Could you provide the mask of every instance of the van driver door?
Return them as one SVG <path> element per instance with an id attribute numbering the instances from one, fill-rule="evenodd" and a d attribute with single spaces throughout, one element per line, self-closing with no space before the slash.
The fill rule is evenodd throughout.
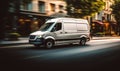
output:
<path id="1" fill-rule="evenodd" d="M 56 42 L 57 41 L 58 42 L 59 40 L 59 42 L 63 40 L 64 39 L 63 32 L 63 27 L 61 26 L 63 26 L 61 22 L 57 22 L 59 23 L 56 23 L 54 27 L 52 28 L 52 32 L 54 36 Z"/>

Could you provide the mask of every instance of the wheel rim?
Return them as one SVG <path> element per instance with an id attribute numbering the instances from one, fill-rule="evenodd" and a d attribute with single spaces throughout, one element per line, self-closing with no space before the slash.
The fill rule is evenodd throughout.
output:
<path id="1" fill-rule="evenodd" d="M 49 40 L 46 44 L 47 49 L 48 48 L 51 48 L 53 45 L 54 44 L 50 41 Z"/>
<path id="2" fill-rule="evenodd" d="M 83 40 L 81 42 L 83 46 L 85 43 L 85 41 Z"/>
<path id="3" fill-rule="evenodd" d="M 80 43 L 81 45 L 85 45 L 86 41 L 85 39 L 81 39 Z"/>

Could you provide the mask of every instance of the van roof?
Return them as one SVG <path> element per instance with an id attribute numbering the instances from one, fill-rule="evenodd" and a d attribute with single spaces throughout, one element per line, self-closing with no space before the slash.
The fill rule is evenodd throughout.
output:
<path id="1" fill-rule="evenodd" d="M 66 22 L 82 22 L 80 23 L 84 22 L 82 23 L 88 23 L 87 20 L 83 19 L 70 18 L 54 18 L 47 21 L 48 22 L 63 22 L 61 21 Z"/>

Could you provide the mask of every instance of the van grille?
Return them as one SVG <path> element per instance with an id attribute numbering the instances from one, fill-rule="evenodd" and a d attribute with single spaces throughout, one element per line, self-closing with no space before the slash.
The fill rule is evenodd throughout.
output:
<path id="1" fill-rule="evenodd" d="M 30 38 L 31 39 L 35 39 L 36 36 L 34 35 L 30 35 L 29 39 Z"/>

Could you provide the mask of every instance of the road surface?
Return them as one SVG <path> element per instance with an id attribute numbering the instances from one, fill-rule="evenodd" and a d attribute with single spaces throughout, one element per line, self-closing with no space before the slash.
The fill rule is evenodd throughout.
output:
<path id="1" fill-rule="evenodd" d="M 85 45 L 87 46 L 80 46 L 77 44 L 71 45 L 67 45 L 55 46 L 54 48 L 50 49 L 40 48 L 36 48 L 32 45 L 21 45 L 11 46 L 1 47 L 0 50 L 0 63 L 1 71 L 8 71 L 8 68 L 10 71 L 14 70 L 19 71 L 17 70 L 24 71 L 28 71 L 33 70 L 31 71 L 41 70 L 45 71 L 45 70 L 49 71 L 48 70 L 52 71 L 51 70 L 59 71 L 58 70 L 62 71 L 67 70 L 72 70 L 77 71 L 75 70 L 88 71 L 119 71 L 120 61 L 120 39 L 116 39 L 118 38 L 114 39 L 108 39 L 96 40 L 92 40 Z"/>

